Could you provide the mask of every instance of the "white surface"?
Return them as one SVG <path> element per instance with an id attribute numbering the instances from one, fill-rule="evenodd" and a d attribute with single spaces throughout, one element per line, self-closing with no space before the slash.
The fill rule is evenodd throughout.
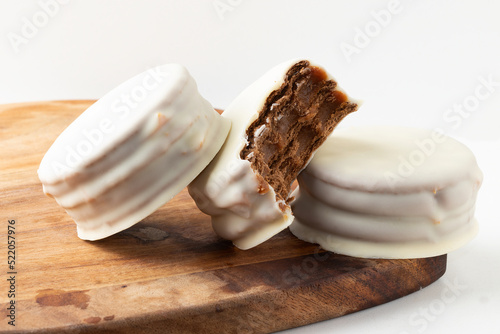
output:
<path id="1" fill-rule="evenodd" d="M 443 129 L 447 134 L 463 138 L 476 155 L 485 177 L 476 208 L 481 231 L 474 241 L 449 256 L 448 270 L 443 279 L 422 291 L 383 306 L 318 324 L 292 330 L 286 333 L 445 333 L 495 332 L 500 328 L 500 289 L 498 285 L 500 274 L 499 212 L 500 164 L 497 157 L 500 150 L 499 112 L 500 98 L 500 3 L 492 1 L 415 1 L 401 1 L 389 23 L 377 26 L 372 11 L 388 10 L 390 1 L 335 1 L 327 0 L 311 2 L 284 0 L 275 1 L 211 0 L 168 1 L 98 0 L 66 0 L 59 10 L 21 45 L 17 54 L 8 39 L 9 33 L 21 34 L 22 25 L 35 17 L 43 19 L 38 1 L 3 1 L 0 16 L 0 103 L 41 100 L 98 98 L 124 80 L 160 63 L 177 62 L 184 64 L 197 81 L 202 95 L 218 107 L 225 107 L 240 91 L 274 65 L 294 57 L 309 57 L 327 68 L 349 94 L 366 102 L 361 109 L 344 120 L 344 125 L 377 124 L 397 124 Z M 341 45 L 352 44 L 360 29 L 371 28 L 373 37 L 348 60 L 341 51 Z M 444 279 L 467 286 L 445 304 L 441 299 L 447 288 Z M 213 5 L 226 4 L 227 11 L 219 14 Z M 418 313 L 433 310 L 426 318 Z M 486 79 L 495 84 L 483 84 Z"/>

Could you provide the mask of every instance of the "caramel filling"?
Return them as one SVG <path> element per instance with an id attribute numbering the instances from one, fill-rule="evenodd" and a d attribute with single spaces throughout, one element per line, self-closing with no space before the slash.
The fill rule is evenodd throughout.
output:
<path id="1" fill-rule="evenodd" d="M 347 96 L 340 91 L 336 90 L 337 83 L 332 80 L 327 80 L 327 74 L 320 68 L 312 66 L 308 61 L 300 61 L 289 69 L 280 88 L 272 92 L 267 98 L 258 118 L 251 124 L 247 130 L 248 143 L 240 153 L 241 158 L 250 161 L 253 169 L 275 190 L 277 199 L 288 202 L 292 183 L 296 178 L 299 172 L 305 167 L 314 151 L 322 144 L 331 133 L 337 124 L 348 114 L 356 110 L 358 105 L 347 101 Z"/>

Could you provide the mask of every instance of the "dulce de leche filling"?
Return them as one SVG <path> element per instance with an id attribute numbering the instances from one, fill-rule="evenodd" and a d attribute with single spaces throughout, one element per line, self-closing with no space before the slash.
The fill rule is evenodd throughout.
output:
<path id="1" fill-rule="evenodd" d="M 247 144 L 240 153 L 240 157 L 251 162 L 251 167 L 274 189 L 278 201 L 283 200 L 288 203 L 291 186 L 300 171 L 305 167 L 314 151 L 322 144 L 331 133 L 337 124 L 348 114 L 356 110 L 357 104 L 350 102 L 344 93 L 336 89 L 337 83 L 331 79 L 327 81 L 327 73 L 319 67 L 311 66 L 309 62 L 304 60 L 297 63 L 290 68 L 286 74 L 284 82 L 279 89 L 275 90 L 268 96 L 259 116 L 247 129 Z M 259 187 L 259 192 L 267 192 L 267 187 L 261 183 Z"/>

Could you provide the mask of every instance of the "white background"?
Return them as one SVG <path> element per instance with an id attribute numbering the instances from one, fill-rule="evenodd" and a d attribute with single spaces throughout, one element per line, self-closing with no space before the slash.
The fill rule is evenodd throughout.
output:
<path id="1" fill-rule="evenodd" d="M 382 306 L 340 318 L 292 330 L 286 333 L 443 333 L 500 332 L 500 246 L 498 202 L 500 185 L 499 171 L 500 133 L 500 4 L 494 1 L 291 1 L 209 0 L 167 1 L 61 0 L 57 6 L 42 6 L 57 0 L 25 1 L 0 1 L 0 103 L 63 99 L 97 99 L 122 81 L 155 65 L 172 62 L 184 64 L 197 81 L 201 92 L 215 107 L 223 108 L 244 88 L 271 67 L 287 59 L 299 57 L 310 58 L 328 69 L 351 96 L 364 100 L 363 108 L 343 121 L 342 126 L 365 124 L 399 124 L 438 129 L 465 142 L 474 152 L 485 175 L 477 206 L 477 214 L 481 227 L 478 237 L 463 248 L 450 254 L 447 272 L 442 280 L 417 293 Z M 449 288 L 447 282 L 457 285 L 455 298 L 442 298 Z"/>

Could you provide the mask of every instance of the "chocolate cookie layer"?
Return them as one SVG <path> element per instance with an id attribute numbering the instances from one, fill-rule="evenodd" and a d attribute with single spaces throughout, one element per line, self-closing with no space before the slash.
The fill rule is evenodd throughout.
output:
<path id="1" fill-rule="evenodd" d="M 240 157 L 250 161 L 252 168 L 276 191 L 277 199 L 288 200 L 291 184 L 310 159 L 311 155 L 326 139 L 340 121 L 348 114 L 357 109 L 357 104 L 348 101 L 347 97 L 343 92 L 336 90 L 337 84 L 334 80 L 328 79 L 325 71 L 318 67 L 310 65 L 309 61 L 300 61 L 289 69 L 283 83 L 280 88 L 270 93 L 257 119 L 249 126 L 247 131 L 248 143 L 240 153 Z"/>

